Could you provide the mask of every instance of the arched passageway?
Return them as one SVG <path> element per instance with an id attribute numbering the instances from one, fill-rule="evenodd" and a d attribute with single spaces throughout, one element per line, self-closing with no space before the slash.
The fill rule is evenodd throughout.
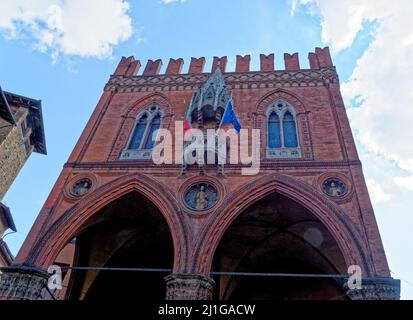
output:
<path id="1" fill-rule="evenodd" d="M 254 204 L 237 217 L 226 231 L 219 244 L 214 256 L 212 271 L 227 272 L 310 274 L 346 274 L 347 269 L 345 260 L 334 238 L 328 230 L 309 210 L 285 196 L 276 193 L 272 193 Z M 341 280 L 332 279 L 308 278 L 241 276 L 216 276 L 214 279 L 216 283 L 214 298 L 222 300 L 253 299 L 290 300 L 313 299 L 346 299 Z"/>
<path id="2" fill-rule="evenodd" d="M 121 197 L 107 205 L 98 212 L 90 219 L 86 223 L 56 259 L 55 263 L 63 266 L 68 265 L 82 267 L 129 268 L 143 268 L 172 269 L 174 256 L 172 237 L 166 221 L 154 204 L 138 193 L 133 191 Z M 64 289 L 60 294 L 61 299 L 109 300 L 118 299 L 164 299 L 166 290 L 164 278 L 167 274 L 160 273 L 94 270 L 74 270 L 67 273 L 64 280 Z"/>

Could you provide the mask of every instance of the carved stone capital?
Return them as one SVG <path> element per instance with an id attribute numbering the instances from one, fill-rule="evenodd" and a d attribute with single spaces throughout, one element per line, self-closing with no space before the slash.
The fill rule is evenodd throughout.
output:
<path id="1" fill-rule="evenodd" d="M 0 269 L 0 300 L 36 300 L 40 298 L 41 294 L 47 283 L 49 275 L 46 271 L 35 266 L 23 265 L 13 265 L 8 267 Z"/>
<path id="2" fill-rule="evenodd" d="M 215 282 L 210 278 L 201 275 L 191 274 L 173 274 L 166 277 L 165 278 L 167 289 L 166 296 L 166 300 L 212 300 L 213 287 L 215 286 Z"/>
<path id="3" fill-rule="evenodd" d="M 347 284 L 344 285 L 347 295 L 353 300 L 400 300 L 400 280 L 395 279 L 388 277 L 373 277 L 371 278 L 362 278 L 362 285 L 361 289 L 350 289 Z"/>

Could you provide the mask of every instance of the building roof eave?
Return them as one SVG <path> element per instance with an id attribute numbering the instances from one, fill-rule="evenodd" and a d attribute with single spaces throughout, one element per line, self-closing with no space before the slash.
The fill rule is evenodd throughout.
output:
<path id="1" fill-rule="evenodd" d="M 0 214 L 4 216 L 8 228 L 15 232 L 17 232 L 17 228 L 16 227 L 13 219 L 9 208 L 7 206 L 0 202 Z"/>
<path id="2" fill-rule="evenodd" d="M 6 98 L 9 104 L 13 103 L 20 106 L 28 108 L 29 113 L 33 122 L 32 125 L 33 132 L 33 136 L 34 152 L 43 154 L 47 154 L 44 126 L 43 118 L 41 101 L 4 91 L 4 95 Z"/>
<path id="3" fill-rule="evenodd" d="M 15 125 L 16 123 L 14 118 L 7 100 L 3 91 L 0 85 L 0 116 L 2 116 L 5 120 L 9 122 L 10 124 Z"/>

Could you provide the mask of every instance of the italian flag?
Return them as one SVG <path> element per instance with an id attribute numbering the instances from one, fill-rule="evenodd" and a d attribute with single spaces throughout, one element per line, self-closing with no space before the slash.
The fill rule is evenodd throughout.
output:
<path id="1" fill-rule="evenodd" d="M 183 126 L 184 133 L 185 133 L 191 129 L 192 127 L 191 128 L 191 123 L 189 122 L 188 115 L 189 107 L 187 110 L 186 104 L 186 100 L 184 100 L 184 107 L 186 111 L 185 114 L 185 118 Z"/>
<path id="2" fill-rule="evenodd" d="M 191 129 L 191 125 L 187 117 L 186 117 L 184 122 L 183 127 L 184 132 L 186 132 Z"/>

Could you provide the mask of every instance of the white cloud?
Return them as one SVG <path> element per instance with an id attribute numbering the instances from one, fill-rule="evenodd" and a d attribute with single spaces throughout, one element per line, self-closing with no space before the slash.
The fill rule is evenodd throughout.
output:
<path id="1" fill-rule="evenodd" d="M 28 36 L 35 38 L 35 48 L 42 52 L 50 52 L 55 59 L 59 54 L 73 56 L 107 58 L 111 56 L 113 47 L 130 38 L 132 34 L 132 22 L 129 14 L 129 3 L 124 0 L 38 0 L 1 0 L 0 5 L 0 31 L 7 37 L 13 39 Z"/>
<path id="2" fill-rule="evenodd" d="M 347 110 L 359 146 L 360 156 L 364 161 L 364 167 L 371 198 L 373 203 L 381 203 L 376 215 L 391 266 L 411 277 L 412 260 L 406 257 L 404 244 L 411 242 L 411 231 L 413 224 L 411 215 L 413 184 L 413 150 L 412 146 L 413 136 L 413 80 L 411 76 L 413 69 L 413 0 L 404 0 L 390 1 L 384 0 L 293 0 L 293 10 L 297 10 L 299 5 L 307 4 L 312 14 L 320 15 L 322 20 L 322 40 L 331 46 L 335 52 L 351 47 L 364 22 L 373 21 L 377 27 L 373 35 L 374 39 L 358 61 L 349 81 L 343 84 L 342 91 L 346 101 L 356 100 L 360 107 Z M 408 285 L 402 285 L 402 299 L 413 299 L 413 290 Z"/>
<path id="3" fill-rule="evenodd" d="M 385 192 L 380 184 L 373 179 L 369 179 L 367 180 L 367 184 L 369 191 L 370 197 L 373 204 L 377 204 L 379 203 L 388 201 L 392 199 L 392 195 L 388 193 Z"/>
<path id="4" fill-rule="evenodd" d="M 322 40 L 331 46 L 335 52 L 348 48 L 353 44 L 357 34 L 363 27 L 363 22 L 375 21 L 377 25 L 372 42 L 359 60 L 348 82 L 344 83 L 342 87 L 343 96 L 349 101 L 356 98 L 360 104 L 360 108 L 350 108 L 348 112 L 356 137 L 368 151 L 382 156 L 397 163 L 399 167 L 413 174 L 413 150 L 411 146 L 413 141 L 413 89 L 413 26 L 411 22 L 413 15 L 413 0 L 401 0 L 391 3 L 387 0 L 294 0 L 293 9 L 302 4 L 310 5 L 313 10 L 317 9 L 322 18 Z"/>
<path id="5" fill-rule="evenodd" d="M 333 1 L 329 0 L 293 0 L 292 5 L 292 13 L 294 13 L 299 5 L 310 5 L 311 12 L 320 14 L 322 18 L 321 27 L 322 25 L 322 42 L 331 44 L 334 53 L 351 46 L 356 37 L 357 33 L 363 29 L 363 22 L 368 21 L 382 21 L 389 17 L 393 14 L 392 10 L 388 10 L 389 6 L 388 0 L 337 0 Z M 406 1 L 408 4 L 409 0 L 400 0 L 400 2 Z M 397 7 L 395 4 L 391 7 Z"/>
<path id="6" fill-rule="evenodd" d="M 403 189 L 405 189 L 409 191 L 413 191 L 413 175 L 406 177 L 395 177 L 394 179 L 394 183 L 395 181 L 396 185 Z"/>
<path id="7" fill-rule="evenodd" d="M 145 27 L 142 26 L 138 28 L 137 28 L 135 32 L 136 40 L 137 45 L 139 45 L 143 44 L 147 42 L 147 39 L 143 36 Z"/>

